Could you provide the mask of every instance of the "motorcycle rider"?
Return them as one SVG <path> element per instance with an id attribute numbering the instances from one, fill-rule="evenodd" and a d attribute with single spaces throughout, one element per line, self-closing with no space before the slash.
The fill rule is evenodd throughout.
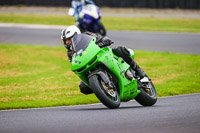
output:
<path id="1" fill-rule="evenodd" d="M 63 40 L 63 43 L 65 47 L 67 50 L 68 60 L 69 58 L 70 62 L 72 61 L 72 57 L 73 53 L 72 48 L 72 40 L 71 40 L 75 35 L 80 34 L 85 34 L 89 36 L 93 36 L 96 37 L 96 44 L 101 48 L 106 46 L 110 46 L 113 43 L 110 38 L 102 36 L 98 34 L 90 33 L 92 32 L 87 32 L 81 33 L 78 27 L 74 25 L 68 27 L 63 29 L 61 32 L 61 40 Z M 117 56 L 123 58 L 124 61 L 128 64 L 129 64 L 132 69 L 135 70 L 137 75 L 139 75 L 140 79 L 141 79 L 145 76 L 145 72 L 141 69 L 133 59 L 130 54 L 129 50 L 125 47 L 123 46 L 119 46 L 116 48 L 112 48 L 113 53 Z M 85 94 L 89 94 L 92 93 L 92 90 L 81 81 L 80 85 L 79 85 L 81 92 Z"/>
<path id="2" fill-rule="evenodd" d="M 73 11 L 75 11 L 73 16 L 76 18 L 76 22 L 79 23 L 80 23 L 81 19 L 79 16 L 79 14 L 81 11 L 83 7 L 84 6 L 88 4 L 92 4 L 95 5 L 95 3 L 91 0 L 72 0 L 71 4 L 73 9 L 75 10 Z"/>

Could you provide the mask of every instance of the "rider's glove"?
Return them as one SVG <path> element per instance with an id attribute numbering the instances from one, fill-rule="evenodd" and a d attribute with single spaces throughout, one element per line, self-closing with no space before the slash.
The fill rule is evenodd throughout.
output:
<path id="1" fill-rule="evenodd" d="M 102 43 L 107 46 L 109 46 L 113 43 L 115 42 L 111 42 L 113 41 L 109 38 L 107 37 L 105 37 L 102 39 Z"/>
<path id="2" fill-rule="evenodd" d="M 99 42 L 99 46 L 100 48 L 104 47 L 109 46 L 113 43 L 115 42 L 111 42 L 113 41 L 111 39 L 107 37 L 103 37 L 100 43 Z"/>

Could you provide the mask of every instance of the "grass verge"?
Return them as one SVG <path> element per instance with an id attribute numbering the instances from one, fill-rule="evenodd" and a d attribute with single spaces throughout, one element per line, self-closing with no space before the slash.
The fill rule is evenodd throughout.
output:
<path id="1" fill-rule="evenodd" d="M 140 18 L 117 17 L 102 17 L 102 22 L 107 30 L 124 30 L 145 31 L 157 31 L 178 32 L 189 32 L 200 33 L 200 19 L 178 18 L 158 18 L 154 17 Z M 0 14 L 0 22 L 3 23 L 18 23 L 35 24 L 56 25 L 72 25 L 75 23 L 75 19 L 72 17 L 66 15 L 62 16 L 62 15 L 58 16 L 48 15 L 40 15 L 26 14 L 22 15 L 18 14 Z"/>
<path id="2" fill-rule="evenodd" d="M 10 109 L 23 108 L 42 107 L 53 106 L 72 105 L 96 103 L 100 101 L 93 95 L 95 94 L 87 95 L 81 94 L 78 87 L 80 80 L 70 69 L 70 64 L 67 58 L 65 49 L 62 47 L 35 46 L 29 45 L 22 45 L 0 44 L 0 109 Z M 158 92 L 159 97 L 200 92 L 200 55 L 192 55 L 168 53 L 135 51 L 136 56 L 136 60 L 141 67 L 145 70 L 152 79 Z"/>

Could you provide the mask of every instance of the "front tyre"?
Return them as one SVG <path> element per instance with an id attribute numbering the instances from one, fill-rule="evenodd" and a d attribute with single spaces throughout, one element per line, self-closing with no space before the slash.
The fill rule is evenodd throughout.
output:
<path id="1" fill-rule="evenodd" d="M 151 106 L 155 104 L 157 100 L 157 93 L 156 89 L 153 84 L 148 77 L 145 77 L 149 79 L 149 82 L 140 82 L 140 80 L 138 85 L 140 85 L 139 88 L 140 92 L 141 91 L 135 99 L 137 102 L 144 106 Z"/>
<path id="2" fill-rule="evenodd" d="M 93 91 L 99 100 L 107 107 L 111 109 L 115 109 L 119 107 L 120 105 L 120 98 L 118 93 L 116 89 L 109 89 L 103 81 L 100 76 L 96 75 L 94 75 L 90 77 L 89 80 L 90 87 Z"/>

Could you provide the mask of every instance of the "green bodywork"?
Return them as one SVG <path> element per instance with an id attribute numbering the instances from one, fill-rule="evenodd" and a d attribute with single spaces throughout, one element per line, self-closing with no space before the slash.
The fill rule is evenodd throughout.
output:
<path id="1" fill-rule="evenodd" d="M 137 87 L 137 83 L 136 79 L 130 80 L 132 81 L 128 80 L 125 76 L 125 72 L 129 69 L 130 66 L 120 58 L 114 55 L 111 49 L 107 47 L 101 48 L 95 44 L 96 40 L 95 36 L 90 42 L 90 44 L 88 46 L 82 53 L 75 57 L 76 56 L 73 56 L 72 61 L 72 71 L 73 71 L 78 75 L 81 80 L 89 86 L 89 83 L 87 77 L 89 73 L 90 72 L 100 64 L 102 64 L 108 68 L 106 69 L 108 69 L 115 74 L 118 79 L 118 83 L 120 99 L 123 102 L 125 102 L 135 98 L 140 92 Z M 134 58 L 134 52 L 132 51 L 130 51 L 132 58 Z"/>

